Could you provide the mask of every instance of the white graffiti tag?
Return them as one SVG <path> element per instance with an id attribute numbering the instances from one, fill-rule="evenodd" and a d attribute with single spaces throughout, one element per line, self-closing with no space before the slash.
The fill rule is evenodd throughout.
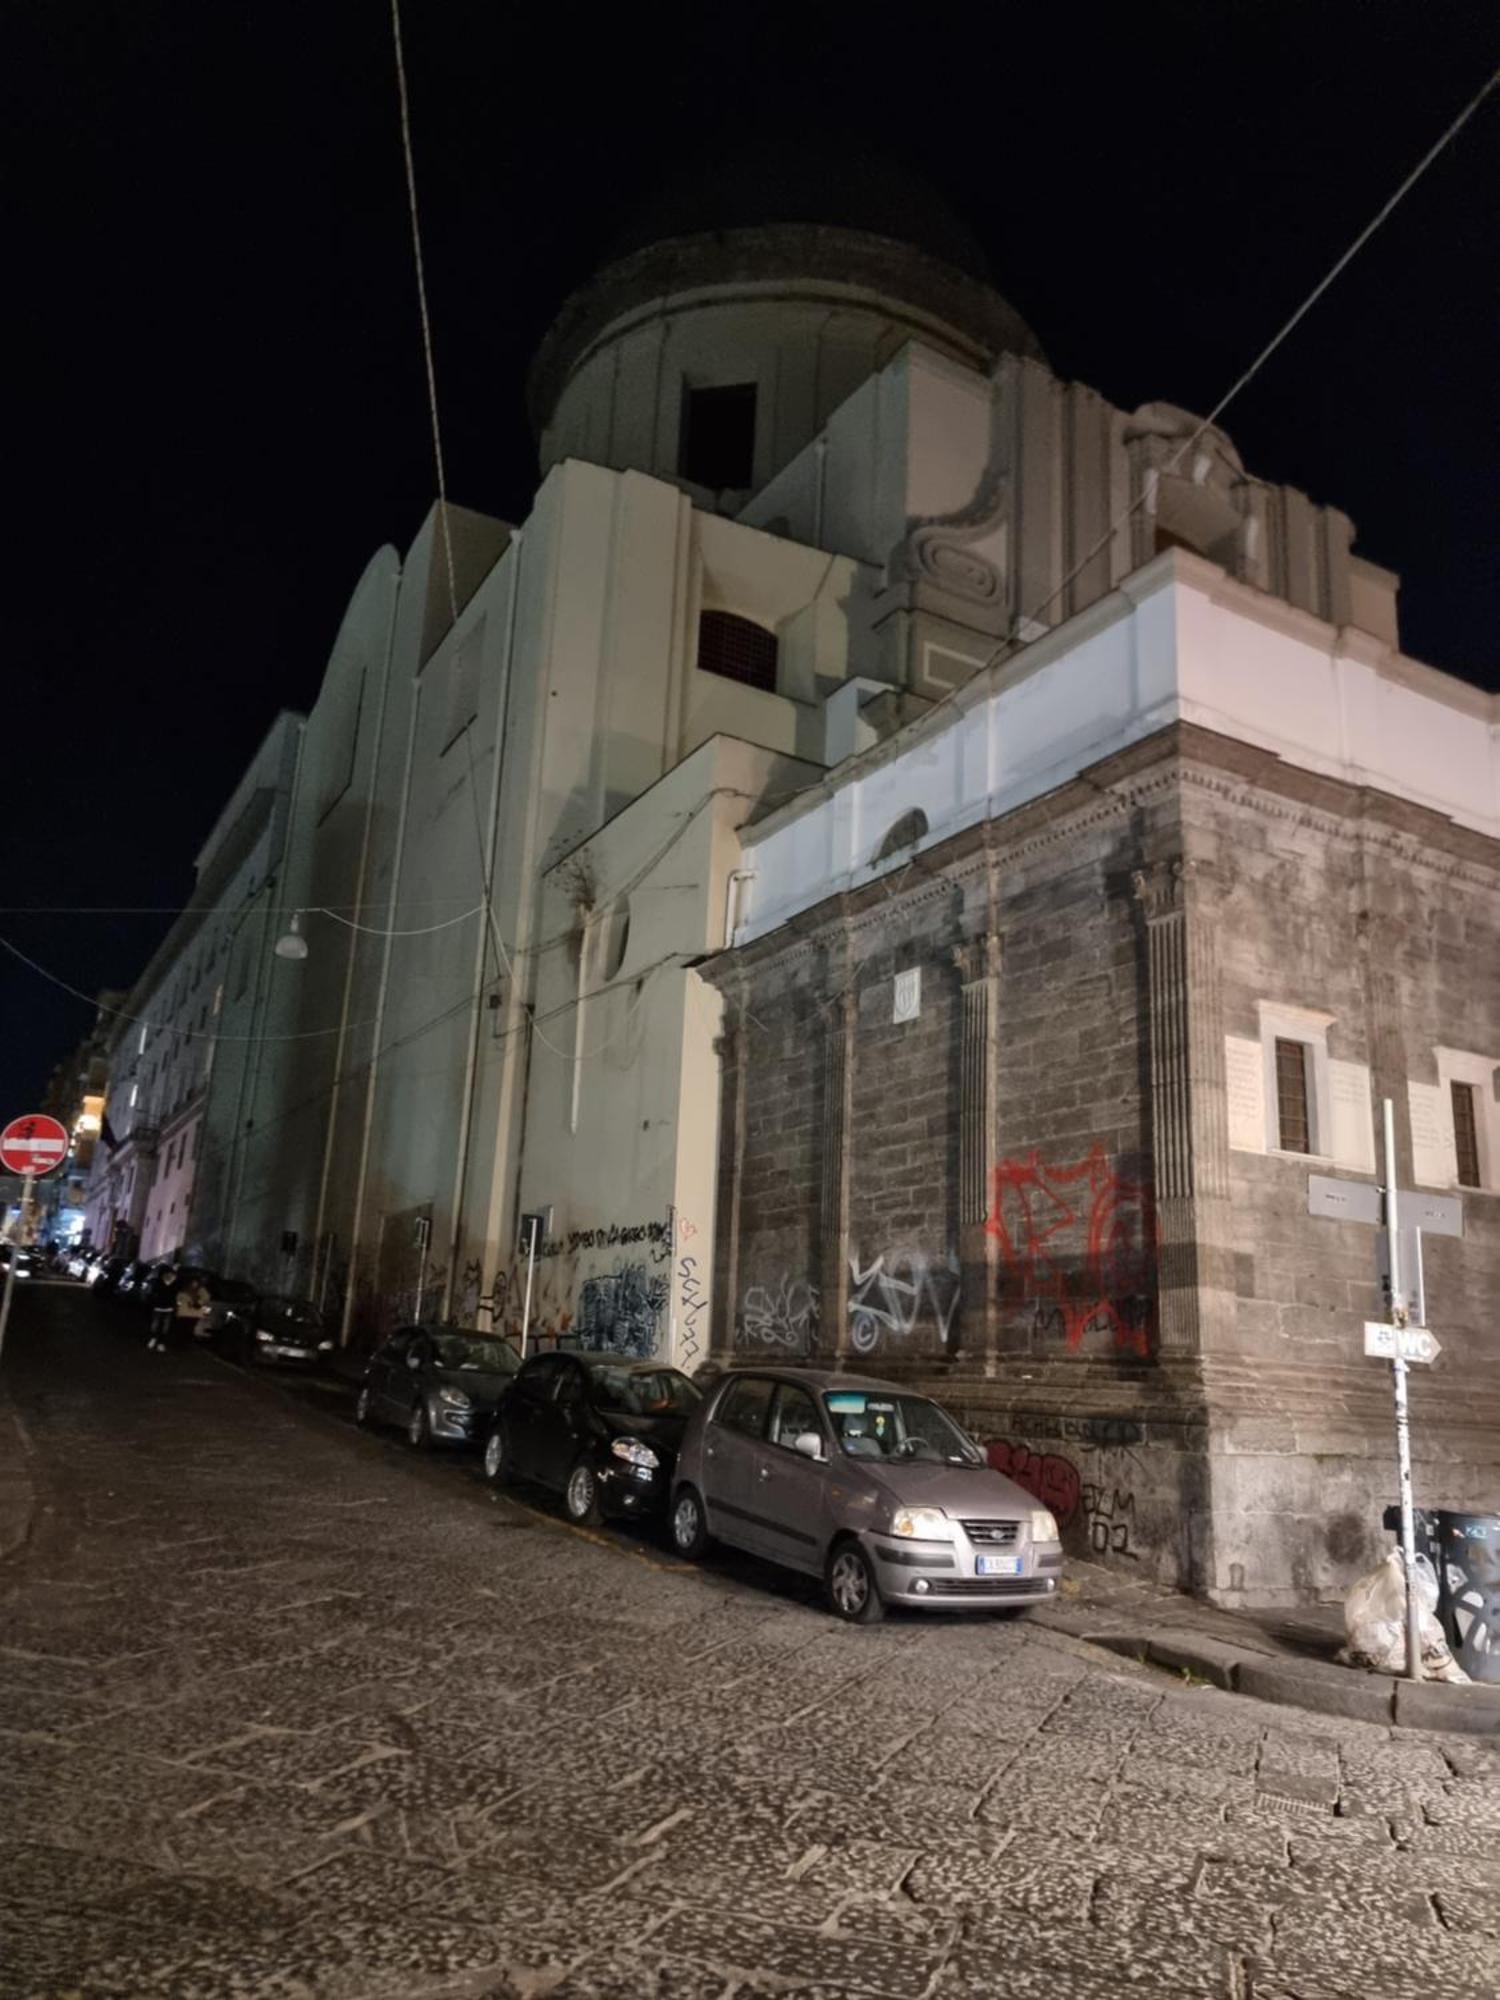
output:
<path id="1" fill-rule="evenodd" d="M 820 1310 L 819 1290 L 804 1279 L 782 1277 L 776 1284 L 751 1286 L 745 1293 L 741 1319 L 741 1342 L 745 1345 L 782 1346 L 809 1354 L 815 1346 Z"/>
<path id="2" fill-rule="evenodd" d="M 903 1249 L 878 1255 L 863 1268 L 857 1255 L 851 1255 L 850 1340 L 856 1352 L 870 1353 L 889 1335 L 905 1341 L 915 1333 L 925 1317 L 935 1324 L 941 1346 L 946 1350 L 959 1301 L 961 1266 L 955 1253 L 933 1259 L 921 1250 Z"/>

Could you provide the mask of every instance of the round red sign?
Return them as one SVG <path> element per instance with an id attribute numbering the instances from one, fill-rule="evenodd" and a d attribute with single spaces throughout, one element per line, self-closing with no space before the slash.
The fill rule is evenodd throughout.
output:
<path id="1" fill-rule="evenodd" d="M 44 1175 L 62 1164 L 69 1150 L 69 1139 L 65 1127 L 54 1118 L 43 1114 L 33 1114 L 11 1121 L 0 1134 L 0 1167 L 15 1175 Z"/>

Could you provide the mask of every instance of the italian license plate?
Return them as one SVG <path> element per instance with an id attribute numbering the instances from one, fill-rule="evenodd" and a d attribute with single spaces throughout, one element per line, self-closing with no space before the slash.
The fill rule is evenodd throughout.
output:
<path id="1" fill-rule="evenodd" d="M 1022 1559 L 1018 1556 L 977 1555 L 976 1560 L 976 1571 L 979 1576 L 1019 1576 L 1022 1572 Z"/>

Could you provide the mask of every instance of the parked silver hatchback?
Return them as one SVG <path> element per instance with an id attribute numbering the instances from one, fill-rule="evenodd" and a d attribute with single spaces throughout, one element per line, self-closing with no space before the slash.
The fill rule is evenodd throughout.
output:
<path id="1" fill-rule="evenodd" d="M 875 1622 L 892 1602 L 924 1609 L 1015 1608 L 1049 1600 L 1059 1589 L 1063 1560 L 1057 1523 L 1027 1492 L 989 1467 L 980 1449 L 938 1405 L 897 1385 L 831 1372 L 746 1368 L 721 1378 L 690 1421 L 678 1457 L 670 1516 L 673 1545 L 683 1557 L 698 1559 L 715 1540 L 823 1578 L 834 1614 L 853 1622 Z"/>

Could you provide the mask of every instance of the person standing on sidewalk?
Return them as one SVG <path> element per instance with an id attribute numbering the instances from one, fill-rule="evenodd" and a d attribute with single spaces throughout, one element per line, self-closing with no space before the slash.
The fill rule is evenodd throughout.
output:
<path id="1" fill-rule="evenodd" d="M 148 1301 L 150 1308 L 150 1332 L 147 1345 L 148 1351 L 165 1352 L 174 1317 L 177 1282 L 175 1269 L 169 1264 L 162 1264 L 152 1276 L 148 1293 Z"/>
<path id="2" fill-rule="evenodd" d="M 200 1321 L 207 1315 L 211 1305 L 211 1297 L 200 1277 L 188 1274 L 178 1286 L 175 1295 L 171 1345 L 179 1349 L 191 1345 Z"/>

